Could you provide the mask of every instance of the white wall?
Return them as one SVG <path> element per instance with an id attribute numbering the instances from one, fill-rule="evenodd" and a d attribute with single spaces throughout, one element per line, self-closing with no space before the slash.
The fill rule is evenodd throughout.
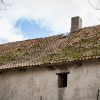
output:
<path id="1" fill-rule="evenodd" d="M 57 100 L 57 76 L 54 71 L 43 70 L 39 71 L 41 70 L 36 71 L 32 70 L 29 70 L 25 71 L 20 71 L 6 72 L 1 74 L 0 77 L 0 100 Z M 41 98 L 43 99 L 40 99 Z"/>
<path id="2" fill-rule="evenodd" d="M 70 72 L 68 82 L 68 86 L 65 90 L 64 95 L 64 100 L 97 100 L 97 94 L 98 88 L 100 91 L 100 64 L 99 60 L 97 61 L 84 62 L 82 66 L 78 67 L 79 66 L 75 65 L 74 66 L 70 68 Z M 100 96 L 99 99 L 100 100 Z"/>
<path id="3" fill-rule="evenodd" d="M 58 75 L 57 77 L 56 73 L 62 71 L 67 71 L 67 67 L 69 66 L 66 66 L 66 69 L 61 69 L 63 70 L 57 69 L 53 70 L 42 68 L 38 68 L 38 70 L 31 69 L 24 71 L 12 71 L 4 72 L 0 74 L 0 100 L 97 100 L 97 90 L 100 89 L 100 63 L 97 61 L 93 61 L 84 63 L 83 64 L 82 66 L 72 65 L 73 66 L 69 67 L 70 73 L 68 76 L 68 86 L 65 88 L 58 88 Z"/>

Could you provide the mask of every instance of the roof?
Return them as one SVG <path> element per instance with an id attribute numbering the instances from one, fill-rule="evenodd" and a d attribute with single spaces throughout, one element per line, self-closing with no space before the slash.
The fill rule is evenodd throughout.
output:
<path id="1" fill-rule="evenodd" d="M 34 39 L 22 41 L 9 43 L 3 44 L 0 45 L 0 69 L 6 69 L 17 68 L 27 66 L 33 66 L 47 64 L 53 64 L 57 63 L 70 62 L 82 60 L 98 58 L 100 57 L 100 25 L 95 26 L 82 28 L 75 32 L 71 33 L 67 36 L 68 35 L 62 35 L 64 34 L 49 37 L 43 38 Z"/>

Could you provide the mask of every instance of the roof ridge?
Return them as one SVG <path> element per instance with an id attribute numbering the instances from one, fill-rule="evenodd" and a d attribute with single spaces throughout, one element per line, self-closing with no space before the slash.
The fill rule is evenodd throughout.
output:
<path id="1" fill-rule="evenodd" d="M 4 45 L 8 45 L 13 44 L 24 42 L 35 40 L 46 39 L 54 37 L 63 36 L 63 34 L 57 34 L 55 35 L 50 36 L 46 37 L 43 37 L 30 39 L 23 40 L 19 41 L 9 42 L 0 44 L 0 46 Z"/>
<path id="2" fill-rule="evenodd" d="M 22 42 L 34 40 L 46 39 L 59 36 L 63 36 L 64 38 L 65 35 L 68 36 L 71 34 L 69 33 L 74 33 L 78 32 L 83 29 L 87 29 L 96 27 L 100 26 L 100 24 L 96 25 L 87 27 L 80 28 L 79 30 L 72 32 L 67 32 L 67 34 L 65 33 L 56 34 L 51 36 L 43 37 L 30 39 L 21 40 L 21 41 L 8 42 L 0 44 L 0 46 L 3 45 L 7 45 L 5 44 L 9 45 L 10 44 Z"/>

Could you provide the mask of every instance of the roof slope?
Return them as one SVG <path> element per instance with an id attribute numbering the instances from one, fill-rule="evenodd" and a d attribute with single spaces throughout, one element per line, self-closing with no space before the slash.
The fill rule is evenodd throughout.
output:
<path id="1" fill-rule="evenodd" d="M 20 67 L 28 66 L 32 66 L 46 64 L 60 63 L 67 62 L 82 60 L 94 58 L 96 58 L 100 57 L 100 25 L 98 25 L 96 26 L 83 28 L 75 32 L 69 34 L 71 35 L 68 36 L 60 35 L 48 37 L 47 38 L 43 38 L 28 40 L 17 42 L 9 43 L 0 45 L 0 69 L 6 69 Z"/>

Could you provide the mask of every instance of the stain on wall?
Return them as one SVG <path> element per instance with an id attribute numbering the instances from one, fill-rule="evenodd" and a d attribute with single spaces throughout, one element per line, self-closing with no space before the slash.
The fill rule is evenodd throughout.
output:
<path id="1" fill-rule="evenodd" d="M 58 91 L 58 100 L 63 100 L 63 97 L 65 88 L 59 88 Z"/>

